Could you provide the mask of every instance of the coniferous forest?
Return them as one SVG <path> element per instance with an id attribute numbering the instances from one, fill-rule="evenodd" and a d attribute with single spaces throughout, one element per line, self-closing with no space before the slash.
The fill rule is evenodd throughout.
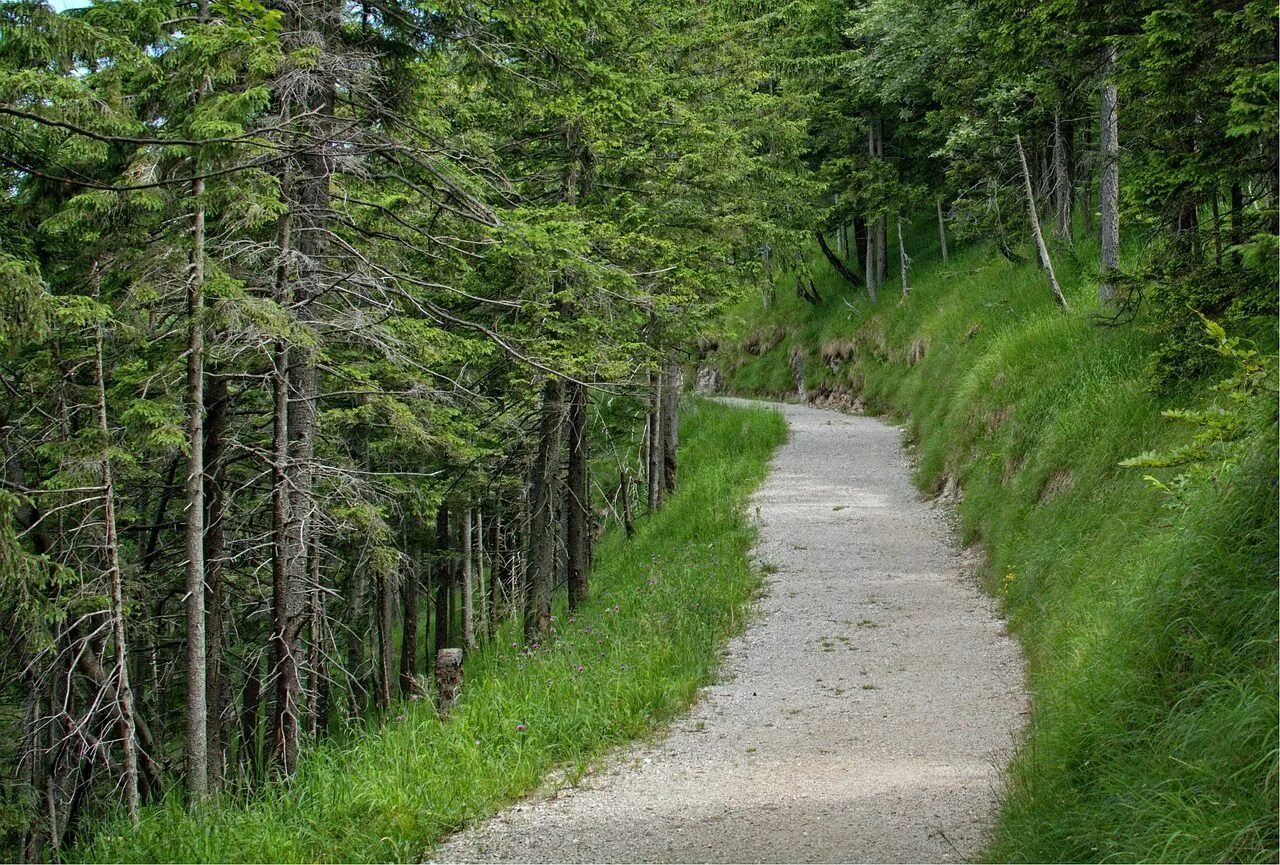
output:
<path id="1" fill-rule="evenodd" d="M 0 551 L 0 858 L 34 862 L 97 858 L 421 858 L 442 834 L 526 791 L 550 766 L 646 731 L 688 703 L 751 596 L 747 530 L 730 523 L 782 433 L 766 416 L 731 422 L 683 396 L 724 337 L 726 314 L 747 304 L 767 316 L 785 300 L 816 308 L 841 293 L 872 310 L 919 304 L 911 277 L 930 258 L 1036 268 L 1028 290 L 1101 331 L 1143 333 L 1142 387 L 1193 429 L 1176 448 L 1133 446 L 1131 468 L 1149 472 L 1176 504 L 1215 486 L 1275 435 L 1276 254 L 1280 222 L 1276 5 L 1255 0 L 706 0 L 562 0 L 420 3 L 409 0 L 98 0 L 80 8 L 10 0 L 0 3 Z M 249 817 L 342 785 L 345 761 L 406 729 L 445 730 L 434 705 L 459 648 L 465 655 L 456 748 L 554 728 L 536 760 L 517 741 L 493 757 L 411 739 L 394 746 L 429 753 L 430 775 L 396 782 L 451 790 L 438 815 L 357 800 L 321 818 L 341 823 L 293 847 L 181 847 L 220 819 L 246 839 Z M 547 696 L 538 731 L 511 676 L 548 664 L 547 689 L 591 665 L 567 651 L 575 619 L 625 614 L 604 574 L 643 582 L 701 521 L 719 526 L 742 569 L 700 540 L 679 561 L 725 595 L 672 594 L 661 618 L 616 629 L 619 679 L 584 679 L 572 701 Z M 1269 742 L 1236 780 L 1276 803 L 1275 711 L 1251 741 Z M 1172 681 L 1192 676 L 1205 633 L 1194 626 L 1156 662 Z M 582 708 L 644 675 L 658 697 Z M 1275 857 L 1272 830 L 1215 849 Z M 1274 528 L 1274 450 L 1261 462 L 1270 505 L 1248 525 Z M 458 775 L 504 777 L 489 788 L 440 780 L 454 762 Z M 341 846 L 362 821 L 385 847 Z M 1274 622 L 1267 618 L 1258 656 L 1274 667 Z M 1274 608 L 1274 554 L 1257 565 Z M 718 468 L 735 453 L 751 466 Z"/>

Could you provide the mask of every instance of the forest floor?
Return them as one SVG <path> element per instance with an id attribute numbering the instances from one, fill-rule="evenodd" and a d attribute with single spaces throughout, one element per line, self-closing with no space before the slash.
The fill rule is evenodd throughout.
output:
<path id="1" fill-rule="evenodd" d="M 976 563 L 956 548 L 946 512 L 922 500 L 912 484 L 900 430 L 877 419 L 781 404 L 792 433 L 753 500 L 761 531 L 758 555 L 769 574 L 769 591 L 747 631 L 732 641 L 721 678 L 663 738 L 619 752 L 574 787 L 551 780 L 538 795 L 451 839 L 435 852 L 433 861 L 636 862 L 966 861 L 981 852 L 995 814 L 1002 777 L 1026 716 L 1022 655 L 972 574 Z"/>

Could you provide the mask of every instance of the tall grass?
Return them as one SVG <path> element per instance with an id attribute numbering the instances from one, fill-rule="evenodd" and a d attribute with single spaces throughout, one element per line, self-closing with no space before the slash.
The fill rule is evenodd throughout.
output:
<path id="1" fill-rule="evenodd" d="M 912 295 L 904 301 L 890 294 L 874 306 L 816 262 L 824 303 L 814 306 L 780 292 L 776 307 L 743 306 L 733 326 L 741 340 L 776 346 L 755 356 L 730 343 L 718 360 L 736 392 L 776 394 L 792 390 L 791 357 L 805 353 L 809 389 L 856 391 L 874 410 L 903 416 L 918 450 L 917 483 L 934 492 L 954 478 L 965 492 L 959 510 L 966 541 L 980 541 L 989 556 L 987 588 L 1003 597 L 1007 614 L 1028 655 L 1033 719 L 1015 764 L 989 856 L 996 861 L 1276 861 L 1280 854 L 1277 826 L 1277 682 L 1278 654 L 1276 431 L 1272 404 L 1269 422 L 1179 510 L 1165 507 L 1168 498 L 1119 461 L 1147 450 L 1163 450 L 1189 436 L 1160 410 L 1206 402 L 1212 380 L 1188 383 L 1174 396 L 1159 397 L 1149 384 L 1148 361 L 1157 339 L 1141 321 L 1120 328 L 1097 325 L 1089 248 L 1055 261 L 1073 310 L 1056 310 L 1043 275 L 1032 265 L 1014 267 L 986 250 L 970 248 L 945 264 L 917 249 Z M 820 351 L 837 341 L 853 344 L 848 363 L 823 364 Z M 1275 319 L 1253 323 L 1260 344 L 1275 345 Z"/>
<path id="2" fill-rule="evenodd" d="M 695 402 L 681 418 L 682 468 L 679 490 L 657 515 L 640 519 L 633 541 L 611 532 L 598 549 L 590 603 L 572 618 L 557 609 L 554 640 L 536 652 L 522 652 L 511 633 L 467 661 L 464 694 L 449 723 L 441 724 L 427 704 L 406 704 L 376 728 L 343 744 L 322 744 L 308 749 L 295 778 L 243 801 L 224 799 L 190 812 L 175 798 L 145 810 L 137 830 L 118 820 L 101 829 L 77 854 L 84 861 L 210 862 L 421 861 L 442 836 L 501 807 L 535 787 L 554 765 L 566 766 L 570 778 L 611 746 L 645 734 L 687 707 L 714 674 L 725 638 L 741 626 L 760 579 L 748 560 L 754 534 L 744 514 L 746 497 L 763 477 L 772 451 L 786 437 L 785 423 L 777 413 Z"/>

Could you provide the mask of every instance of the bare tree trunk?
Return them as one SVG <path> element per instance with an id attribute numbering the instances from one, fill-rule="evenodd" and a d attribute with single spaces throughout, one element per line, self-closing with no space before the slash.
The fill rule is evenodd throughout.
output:
<path id="1" fill-rule="evenodd" d="M 255 776 L 260 759 L 259 732 L 259 715 L 261 704 L 261 681 L 259 673 L 259 659 L 254 657 L 246 670 L 242 694 L 240 721 L 239 762 L 247 779 Z"/>
<path id="2" fill-rule="evenodd" d="M 96 327 L 95 350 L 95 374 L 97 394 L 98 431 L 102 438 L 101 486 L 103 499 L 104 541 L 109 589 L 109 610 L 115 657 L 114 684 L 114 702 L 117 708 L 121 740 L 125 805 L 131 822 L 137 826 L 139 815 L 138 761 L 133 696 L 128 675 L 128 658 L 124 617 L 123 583 L 118 546 L 115 498 L 112 471 L 110 427 L 108 422 L 103 351 L 103 326 L 100 321 Z M 203 599 L 203 586 L 199 592 Z M 95 286 L 95 297 L 99 294 Z"/>
<path id="3" fill-rule="evenodd" d="M 900 215 L 897 220 L 897 227 L 899 251 L 900 276 L 902 295 L 904 299 L 909 295 L 910 291 L 908 277 L 910 266 L 910 259 L 907 254 L 905 243 L 905 221 Z"/>
<path id="4" fill-rule="evenodd" d="M 1230 207 L 1231 211 L 1230 224 L 1230 233 L 1232 245 L 1237 247 L 1245 242 L 1246 234 L 1244 223 L 1243 192 L 1239 183 L 1233 183 L 1230 190 Z M 1242 259 L 1240 252 L 1232 252 L 1231 261 L 1238 266 Z"/>
<path id="5" fill-rule="evenodd" d="M 947 237 L 946 224 L 944 216 L 944 212 L 941 199 L 936 200 L 936 207 L 939 233 L 941 254 L 943 263 L 947 263 L 949 259 Z"/>
<path id="6" fill-rule="evenodd" d="M 647 448 L 647 467 L 648 507 L 651 513 L 656 512 L 662 504 L 662 467 L 663 463 L 661 425 L 662 385 L 660 371 L 654 370 L 649 373 L 649 401 L 646 438 Z"/>
<path id="7" fill-rule="evenodd" d="M 488 638 L 488 592 L 486 588 L 486 573 L 492 579 L 492 569 L 486 569 L 485 558 L 486 554 L 485 543 L 485 523 L 482 506 L 475 509 L 473 538 L 474 548 L 473 553 L 476 573 L 475 594 L 475 627 L 477 640 L 482 642 Z"/>
<path id="8" fill-rule="evenodd" d="M 386 711 L 391 707 L 392 695 L 394 638 L 393 627 L 393 613 L 395 594 L 391 574 L 379 574 L 376 583 L 377 607 L 378 666 L 377 681 L 377 704 L 380 710 Z"/>
<path id="9" fill-rule="evenodd" d="M 451 624 L 449 614 L 449 595 L 451 590 L 453 566 L 451 559 L 452 551 L 448 505 L 443 503 L 437 509 L 436 528 L 436 566 L 434 570 L 435 584 L 435 633 L 434 648 L 436 657 L 441 650 L 452 647 Z"/>
<path id="10" fill-rule="evenodd" d="M 874 304 L 877 300 L 877 294 L 875 282 L 875 241 L 874 237 L 875 231 L 870 215 L 867 217 L 866 224 L 865 250 L 864 260 L 865 280 L 869 300 Z"/>
<path id="11" fill-rule="evenodd" d="M 1067 134 L 1064 130 L 1064 125 L 1057 110 L 1055 110 L 1054 119 L 1053 160 L 1055 213 L 1056 221 L 1055 232 L 1059 240 L 1071 248 L 1072 242 L 1072 220 L 1071 207 L 1073 195 L 1069 166 Z"/>
<path id="12" fill-rule="evenodd" d="M 224 660 L 227 624 L 227 590 L 224 575 L 226 496 L 226 442 L 231 400 L 227 377 L 211 373 L 206 396 L 207 417 L 205 423 L 203 450 L 205 477 L 204 503 L 205 511 L 203 550 L 205 569 L 205 609 L 207 616 L 206 670 L 208 766 L 209 789 L 214 791 L 221 787 L 226 770 L 228 735 L 227 723 L 228 683 Z"/>
<path id="13" fill-rule="evenodd" d="M 291 553 L 290 534 L 291 516 L 289 426 L 290 373 L 289 348 L 284 337 L 277 339 L 274 352 L 273 395 L 273 420 L 272 509 L 273 531 L 272 580 L 272 625 L 268 666 L 268 687 L 275 695 L 272 711 L 271 753 L 280 755 L 283 772 L 290 772 L 296 755 L 297 733 L 297 660 L 288 640 L 291 585 L 289 558 Z M 275 294 L 276 302 L 284 308 L 288 305 L 288 260 L 290 252 L 291 223 L 289 214 L 285 213 L 279 219 L 277 244 L 278 254 Z"/>
<path id="14" fill-rule="evenodd" d="M 629 539 L 634 537 L 635 531 L 631 506 L 631 494 L 630 473 L 627 468 L 622 468 L 620 480 L 620 495 L 622 502 L 622 516 L 625 535 Z"/>
<path id="15" fill-rule="evenodd" d="M 1104 306 L 1117 302 L 1118 292 L 1113 276 L 1119 265 L 1119 215 L 1118 211 L 1119 187 L 1118 108 L 1117 88 L 1110 80 L 1114 73 L 1116 60 L 1116 48 L 1108 44 L 1104 49 L 1104 82 L 1101 93 L 1101 119 L 1099 153 L 1101 179 L 1099 195 L 1101 234 L 1099 299 Z"/>
<path id="16" fill-rule="evenodd" d="M 661 419 L 663 466 L 663 484 L 664 494 L 674 492 L 677 483 L 679 438 L 678 433 L 678 418 L 681 383 L 681 371 L 673 350 L 668 356 L 663 374 Z"/>
<path id="17" fill-rule="evenodd" d="M 1043 238 L 1032 185 L 1026 158 L 1020 135 L 1016 135 L 1015 139 L 1022 169 L 1024 179 L 1030 217 L 1034 236 L 1040 261 L 1048 277 L 1055 300 L 1063 309 L 1067 309 L 1067 302 L 1056 279 L 1048 251 Z"/>
<path id="18" fill-rule="evenodd" d="M 402 696 L 408 698 L 418 693 L 420 604 L 421 580 L 419 561 L 413 561 L 405 573 L 402 589 L 402 603 L 403 607 L 401 653 L 399 673 L 399 688 Z"/>
<path id="19" fill-rule="evenodd" d="M 570 609 L 577 610 L 588 599 L 589 547 L 591 541 L 589 523 L 590 517 L 589 464 L 587 425 L 587 393 L 584 385 L 575 382 L 568 386 L 569 419 L 568 432 L 568 480 L 566 492 L 567 523 L 566 538 L 568 561 L 568 592 Z"/>
<path id="20" fill-rule="evenodd" d="M 208 796 L 208 722 L 206 650 L 204 533 L 205 529 L 204 474 L 204 345 L 205 215 L 203 199 L 205 184 L 203 178 L 195 178 L 191 189 L 194 208 L 192 227 L 192 248 L 187 281 L 188 326 L 187 364 L 187 428 L 188 462 L 185 482 L 186 614 L 186 692 L 185 715 L 186 725 L 184 751 L 186 790 L 189 800 L 200 800 Z"/>
<path id="21" fill-rule="evenodd" d="M 477 646 L 474 617 L 474 605 L 473 582 L 474 573 L 472 540 L 473 528 L 473 515 L 470 506 L 463 509 L 463 521 L 461 541 L 462 551 L 462 627 L 464 648 L 468 652 L 474 651 Z"/>
<path id="22" fill-rule="evenodd" d="M 488 523 L 490 564 L 487 632 L 490 640 L 495 639 L 501 619 L 502 611 L 502 593 L 506 570 L 504 563 L 505 550 L 502 541 L 503 536 L 502 503 L 500 498 L 495 504 L 492 516 Z"/>
<path id="23" fill-rule="evenodd" d="M 554 502 L 556 481 L 559 471 L 564 405 L 564 384 L 559 378 L 550 377 L 543 388 L 541 429 L 538 453 L 534 464 L 530 498 L 530 520 L 528 544 L 528 593 L 525 600 L 524 633 L 526 642 L 537 642 L 549 632 L 555 563 L 556 520 Z"/>
<path id="24" fill-rule="evenodd" d="M 877 289 L 883 289 L 887 280 L 887 214 L 882 213 L 879 218 L 876 235 L 876 277 Z M 875 155 L 880 161 L 884 161 L 884 138 L 883 117 L 877 117 L 875 123 Z"/>
<path id="25" fill-rule="evenodd" d="M 835 271 L 847 282 L 852 285 L 857 285 L 857 281 L 858 277 L 852 273 L 841 259 L 829 247 L 821 230 L 817 230 L 815 234 L 822 252 Z"/>

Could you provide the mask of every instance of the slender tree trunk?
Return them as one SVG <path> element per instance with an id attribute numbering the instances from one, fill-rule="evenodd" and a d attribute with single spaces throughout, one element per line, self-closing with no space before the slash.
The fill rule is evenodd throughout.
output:
<path id="1" fill-rule="evenodd" d="M 463 509 L 463 519 L 461 543 L 462 549 L 462 625 L 464 649 L 468 652 L 473 652 L 477 646 L 474 613 L 474 596 L 473 539 L 473 515 L 470 506 Z"/>
<path id="2" fill-rule="evenodd" d="M 95 351 L 95 372 L 97 395 L 98 430 L 102 440 L 101 488 L 103 500 L 104 542 L 109 590 L 109 611 L 115 659 L 113 703 L 117 706 L 122 752 L 123 782 L 126 811 L 132 823 L 137 826 L 139 815 L 138 755 L 136 741 L 133 693 L 129 681 L 122 574 L 119 555 L 115 498 L 112 469 L 110 427 L 108 423 L 103 352 L 103 326 L 100 321 L 96 328 Z"/>
<path id="3" fill-rule="evenodd" d="M 620 485 L 620 495 L 622 502 L 622 516 L 625 535 L 629 539 L 634 537 L 635 531 L 631 506 L 631 495 L 630 472 L 626 467 L 621 470 Z"/>
<path id="4" fill-rule="evenodd" d="M 590 527 L 589 460 L 587 426 L 587 393 L 584 384 L 573 382 L 568 385 L 569 420 L 568 431 L 568 481 L 566 491 L 567 524 L 566 537 L 568 564 L 568 592 L 570 609 L 577 610 L 588 598 Z"/>
<path id="5" fill-rule="evenodd" d="M 501 542 L 503 535 L 502 502 L 499 498 L 495 503 L 493 514 L 488 523 L 488 543 L 490 559 L 488 616 L 487 629 L 490 642 L 496 638 L 502 615 L 502 600 L 501 596 L 505 571 L 504 562 L 504 548 Z"/>
<path id="6" fill-rule="evenodd" d="M 399 673 L 399 688 L 402 696 L 408 698 L 418 693 L 420 604 L 421 579 L 418 561 L 413 561 L 406 571 L 402 587 L 402 603 L 403 607 L 401 653 Z"/>
<path id="7" fill-rule="evenodd" d="M 1233 183 L 1230 190 L 1230 201 L 1231 215 L 1230 228 L 1231 242 L 1234 247 L 1245 243 L 1246 233 L 1244 222 L 1243 191 L 1239 183 Z M 1234 264 L 1238 265 L 1242 261 L 1240 252 L 1232 252 L 1231 259 Z"/>
<path id="8" fill-rule="evenodd" d="M 289 348 L 285 338 L 279 338 L 274 349 L 272 504 L 273 533 L 272 626 L 269 655 L 268 686 L 273 691 L 271 753 L 279 757 L 283 773 L 288 774 L 295 762 L 297 742 L 297 669 L 296 646 L 289 641 L 290 618 L 291 572 L 289 561 L 291 553 L 290 532 L 291 518 L 289 426 L 290 373 Z M 276 277 L 276 301 L 283 307 L 287 307 L 288 263 L 290 244 L 291 222 L 287 212 L 279 220 L 277 245 L 279 258 Z"/>
<path id="9" fill-rule="evenodd" d="M 663 468 L 661 421 L 662 388 L 660 371 L 654 370 L 649 373 L 649 401 L 646 438 L 647 448 L 647 465 L 648 508 L 651 514 L 658 510 L 662 501 L 662 478 Z"/>
<path id="10" fill-rule="evenodd" d="M 1084 235 L 1090 238 L 1094 237 L 1093 166 L 1094 159 L 1092 149 L 1091 125 L 1087 124 L 1082 127 L 1082 165 L 1077 169 L 1083 173 L 1083 181 L 1080 185 L 1082 192 L 1082 215 L 1083 223 L 1082 227 Z"/>
<path id="11" fill-rule="evenodd" d="M 941 198 L 935 201 L 936 206 L 942 262 L 947 263 L 949 259 L 947 237 L 946 224 Z"/>
<path id="12" fill-rule="evenodd" d="M 1049 279 L 1052 292 L 1056 301 L 1063 309 L 1067 309 L 1067 302 L 1057 281 L 1042 233 L 1029 171 L 1025 153 L 1020 136 L 1015 136 L 1019 156 L 1024 180 L 1030 218 L 1034 236 L 1041 264 Z"/>
<path id="13" fill-rule="evenodd" d="M 852 235 L 850 242 L 850 270 L 856 273 L 862 270 L 861 259 L 865 257 L 867 226 L 866 219 L 856 216 L 853 218 Z"/>
<path id="14" fill-rule="evenodd" d="M 205 473 L 204 505 L 205 509 L 203 548 L 205 567 L 206 628 L 207 632 L 206 670 L 208 765 L 209 786 L 212 791 L 220 788 L 226 771 L 228 735 L 227 722 L 228 685 L 224 659 L 228 610 L 224 557 L 226 533 L 226 444 L 231 400 L 227 377 L 215 373 L 210 376 L 206 396 L 207 417 L 204 426 L 203 458 Z"/>
<path id="15" fill-rule="evenodd" d="M 814 233 L 815 234 L 822 252 L 835 271 L 848 283 L 856 286 L 858 282 L 858 277 L 852 273 L 842 260 L 831 250 L 821 230 Z"/>
<path id="16" fill-rule="evenodd" d="M 370 690 L 365 679 L 366 657 L 366 641 L 368 633 L 368 617 L 366 602 L 368 578 L 366 568 L 357 564 L 351 568 L 345 615 L 345 623 L 347 632 L 346 653 L 347 686 L 349 701 L 348 712 L 352 719 L 358 718 L 366 709 Z"/>
<path id="17" fill-rule="evenodd" d="M 883 289 L 887 280 L 887 233 L 888 229 L 887 214 L 882 213 L 878 219 L 876 246 L 877 290 Z M 877 117 L 875 123 L 875 154 L 878 160 L 884 161 L 884 125 L 882 117 Z"/>
<path id="18" fill-rule="evenodd" d="M 187 368 L 188 462 L 185 485 L 186 549 L 187 558 L 186 579 L 186 730 L 184 752 L 187 796 L 193 800 L 204 799 L 208 793 L 208 728 L 205 608 L 204 521 L 205 517 L 203 450 L 204 446 L 203 329 L 203 207 L 197 206 L 195 234 L 197 238 L 188 287 L 189 329 Z M 198 179 L 194 185 L 203 187 Z"/>
<path id="19" fill-rule="evenodd" d="M 247 779 L 255 777 L 261 761 L 261 751 L 259 741 L 259 715 L 262 701 L 260 671 L 259 673 L 260 660 L 254 657 L 246 671 L 242 695 L 240 723 L 239 762 Z"/>
<path id="20" fill-rule="evenodd" d="M 436 525 L 436 566 L 434 570 L 435 584 L 435 629 L 434 656 L 444 649 L 453 647 L 449 613 L 449 596 L 451 589 L 453 565 L 451 560 L 452 552 L 449 512 L 447 504 L 442 503 L 437 510 Z"/>
<path id="21" fill-rule="evenodd" d="M 377 706 L 383 711 L 389 710 L 392 700 L 394 670 L 393 663 L 394 642 L 393 623 L 393 615 L 395 592 L 390 574 L 379 574 L 376 582 L 377 604 L 378 667 L 377 682 Z"/>
<path id="22" fill-rule="evenodd" d="M 905 237 L 906 227 L 904 218 L 899 216 L 897 220 L 897 226 L 899 253 L 900 275 L 902 295 L 904 299 L 910 294 L 908 275 L 910 267 L 910 260 L 906 252 Z"/>
<path id="23" fill-rule="evenodd" d="M 524 631 L 526 642 L 534 643 L 549 633 L 555 562 L 556 521 L 554 510 L 555 481 L 559 473 L 564 406 L 564 386 L 562 380 L 552 377 L 547 380 L 543 390 L 541 430 L 538 453 L 534 464 L 530 498 L 530 523 L 528 543 L 528 592 L 525 606 Z"/>
<path id="24" fill-rule="evenodd" d="M 663 486 L 664 494 L 674 492 L 677 483 L 679 438 L 678 433 L 678 418 L 681 383 L 681 371 L 673 350 L 668 356 L 663 374 L 661 419 L 663 466 Z"/>
<path id="25" fill-rule="evenodd" d="M 1053 150 L 1052 155 L 1054 179 L 1055 223 L 1055 232 L 1058 239 L 1070 247 L 1072 242 L 1071 229 L 1071 205 L 1073 197 L 1069 169 L 1067 136 L 1059 112 L 1055 109 L 1053 133 Z"/>
<path id="26" fill-rule="evenodd" d="M 1101 231 L 1099 300 L 1104 305 L 1114 304 L 1119 298 L 1114 274 L 1119 266 L 1119 158 L 1118 135 L 1118 99 L 1116 86 L 1110 81 L 1115 72 L 1116 48 L 1109 45 L 1104 48 L 1104 82 L 1101 93 L 1101 119 L 1099 149 L 1099 158 L 1101 179 L 1099 196 Z"/>
<path id="27" fill-rule="evenodd" d="M 866 221 L 864 266 L 865 274 L 865 281 L 869 300 L 874 304 L 877 300 L 877 294 L 875 282 L 875 241 L 874 237 L 875 229 L 869 215 Z"/>
<path id="28" fill-rule="evenodd" d="M 326 661 L 323 649 L 323 636 L 326 624 L 324 599 L 320 583 L 319 553 L 317 540 L 313 534 L 308 540 L 307 557 L 308 582 L 306 587 L 308 635 L 307 658 L 308 692 L 310 696 L 307 706 L 307 731 L 313 738 L 317 737 L 326 725 L 322 724 L 322 715 L 325 710 L 320 697 L 327 679 Z"/>

